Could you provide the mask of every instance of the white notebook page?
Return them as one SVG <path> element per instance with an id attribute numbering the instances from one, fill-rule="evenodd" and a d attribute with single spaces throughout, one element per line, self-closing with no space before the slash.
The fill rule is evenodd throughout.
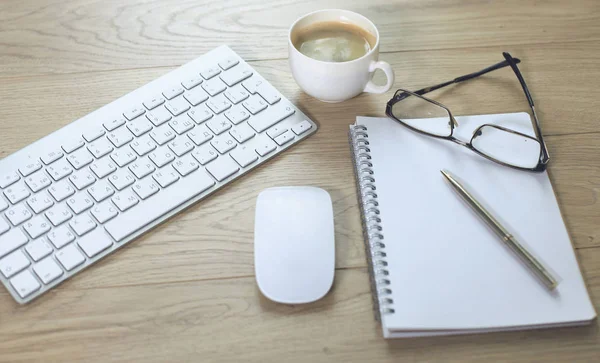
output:
<path id="1" fill-rule="evenodd" d="M 382 316 L 384 330 L 423 332 L 441 330 L 480 329 L 504 329 L 521 326 L 556 324 L 592 320 L 595 315 L 547 174 L 519 171 L 495 164 L 454 143 L 418 134 L 387 118 L 357 117 L 357 124 L 367 126 L 390 275 L 395 313 Z M 450 187 L 440 173 L 440 169 L 448 169 L 493 212 L 505 226 L 558 276 L 560 283 L 555 293 L 550 293 Z M 455 130 L 455 137 L 468 141 L 474 129 L 484 123 L 494 123 L 534 135 L 528 113 L 457 117 L 460 126 Z"/>

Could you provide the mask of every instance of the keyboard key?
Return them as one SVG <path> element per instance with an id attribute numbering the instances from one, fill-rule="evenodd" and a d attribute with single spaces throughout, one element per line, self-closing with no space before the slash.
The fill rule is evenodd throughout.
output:
<path id="1" fill-rule="evenodd" d="M 101 252 L 107 249 L 113 245 L 112 241 L 105 231 L 101 229 L 97 229 L 83 237 L 77 242 L 79 246 L 84 252 L 88 258 L 92 258 Z"/>
<path id="2" fill-rule="evenodd" d="M 149 157 L 154 163 L 158 168 L 160 168 L 169 163 L 173 161 L 175 157 L 173 152 L 167 147 L 163 147 L 151 153 Z"/>
<path id="3" fill-rule="evenodd" d="M 153 195 L 159 191 L 159 186 L 150 178 L 142 180 L 135 184 L 132 188 L 139 198 L 143 200 Z"/>
<path id="4" fill-rule="evenodd" d="M 44 211 L 54 205 L 54 203 L 50 197 L 46 192 L 44 192 L 37 195 L 30 197 L 27 201 L 27 203 L 34 213 L 38 214 Z"/>
<path id="5" fill-rule="evenodd" d="M 175 116 L 177 116 L 189 110 L 190 109 L 190 105 L 183 97 L 179 97 L 179 98 L 174 99 L 166 103 L 165 107 Z"/>
<path id="6" fill-rule="evenodd" d="M 85 193 L 81 193 L 76 195 L 75 195 L 67 200 L 67 204 L 75 214 L 79 214 L 93 206 L 92 197 Z"/>
<path id="7" fill-rule="evenodd" d="M 111 158 L 118 166 L 122 168 L 136 159 L 136 155 L 129 145 L 122 148 L 116 151 L 111 154 Z"/>
<path id="8" fill-rule="evenodd" d="M 285 127 L 280 125 L 276 125 L 267 131 L 267 135 L 273 139 L 285 132 L 288 131 L 287 127 Z"/>
<path id="9" fill-rule="evenodd" d="M 184 92 L 184 88 L 182 86 L 176 85 L 178 86 L 174 86 L 164 91 L 163 94 L 167 100 L 170 100 L 176 97 Z"/>
<path id="10" fill-rule="evenodd" d="M 25 164 L 25 165 L 20 168 L 19 167 L 19 171 L 23 177 L 26 177 L 31 174 L 40 169 L 41 169 L 42 165 L 40 161 L 38 159 L 34 159 L 30 158 Z"/>
<path id="11" fill-rule="evenodd" d="M 93 127 L 95 128 L 91 128 L 83 133 L 82 137 L 88 142 L 91 142 L 99 138 L 105 134 L 105 130 L 103 128 L 99 127 Z M 42 157 L 42 161 L 47 164 L 44 160 Z"/>
<path id="12" fill-rule="evenodd" d="M 108 179 L 115 189 L 120 191 L 127 187 L 131 185 L 135 182 L 135 178 L 125 169 L 120 169 L 111 175 Z"/>
<path id="13" fill-rule="evenodd" d="M 140 105 L 141 106 L 135 106 L 130 109 L 125 111 L 123 114 L 127 120 L 131 121 L 132 120 L 138 117 L 146 112 L 144 108 Z"/>
<path id="14" fill-rule="evenodd" d="M 270 107 L 265 111 L 249 120 L 248 123 L 253 129 L 260 133 L 279 122 L 295 113 L 294 109 L 291 105 L 281 102 L 277 104 Z"/>
<path id="15" fill-rule="evenodd" d="M 237 58 L 233 57 L 229 57 L 222 60 L 218 63 L 220 67 L 224 70 L 227 70 L 232 67 L 238 64 L 239 62 L 239 60 Z"/>
<path id="16" fill-rule="evenodd" d="M 206 166 L 206 170 L 219 182 L 224 180 L 228 177 L 236 173 L 239 169 L 238 165 L 228 154 L 212 162 Z"/>
<path id="17" fill-rule="evenodd" d="M 96 184 L 88 189 L 88 193 L 93 197 L 96 202 L 100 202 L 114 194 L 114 189 L 110 186 L 108 182 L 104 180 L 96 182 Z"/>
<path id="18" fill-rule="evenodd" d="M 109 201 L 107 201 L 97 205 L 93 208 L 91 212 L 93 216 L 97 219 L 99 223 L 104 223 L 109 220 L 115 217 L 118 213 L 117 208 Z"/>
<path id="19" fill-rule="evenodd" d="M 217 78 L 213 78 L 213 79 L 207 81 L 202 84 L 202 88 L 211 96 L 214 96 L 222 92 L 227 89 L 227 86 L 221 79 Z"/>
<path id="20" fill-rule="evenodd" d="M 208 141 L 213 138 L 213 134 L 208 128 L 206 125 L 202 125 L 195 127 L 194 130 L 190 131 L 187 135 L 196 145 L 200 145 Z"/>
<path id="21" fill-rule="evenodd" d="M 229 89 L 224 93 L 227 98 L 234 104 L 237 104 L 243 101 L 249 97 L 249 94 L 246 89 L 244 89 L 241 85 L 237 85 Z"/>
<path id="22" fill-rule="evenodd" d="M 173 163 L 173 167 L 183 176 L 185 176 L 199 168 L 199 165 L 197 161 L 190 155 L 186 155 L 181 158 L 177 160 Z"/>
<path id="23" fill-rule="evenodd" d="M 206 126 L 215 134 L 218 135 L 228 130 L 232 127 L 231 123 L 222 115 L 220 115 L 206 122 Z"/>
<path id="24" fill-rule="evenodd" d="M 112 159 L 108 158 L 104 158 L 97 161 L 90 166 L 91 171 L 100 179 L 102 179 L 116 170 L 116 167 Z"/>
<path id="25" fill-rule="evenodd" d="M 179 179 L 179 175 L 172 167 L 168 166 L 163 169 L 153 174 L 154 180 L 163 188 L 165 188 L 177 181 Z"/>
<path id="26" fill-rule="evenodd" d="M 131 144 L 131 146 L 134 150 L 139 156 L 142 156 L 148 153 L 156 148 L 156 143 L 151 139 L 149 135 L 146 135 L 134 141 Z"/>
<path id="27" fill-rule="evenodd" d="M 113 145 L 106 138 L 102 138 L 88 145 L 87 149 L 92 153 L 95 158 L 100 158 L 109 153 L 113 151 L 114 149 Z"/>
<path id="28" fill-rule="evenodd" d="M 154 141 L 160 145 L 163 145 L 172 140 L 175 138 L 176 134 L 173 130 L 169 125 L 164 125 L 154 129 L 150 134 L 150 135 Z"/>
<path id="29" fill-rule="evenodd" d="M 46 165 L 48 165 L 55 161 L 59 159 L 64 155 L 63 152 L 59 151 L 52 151 L 45 153 L 41 158 L 42 162 Z"/>
<path id="30" fill-rule="evenodd" d="M 54 249 L 50 245 L 44 238 L 41 238 L 36 240 L 29 243 L 25 248 L 28 254 L 34 261 L 38 261 L 52 253 Z"/>
<path id="31" fill-rule="evenodd" d="M 83 146 L 84 146 L 85 142 L 80 138 L 75 138 L 73 139 L 68 141 L 62 145 L 62 150 L 68 154 L 78 149 Z"/>
<path id="32" fill-rule="evenodd" d="M 213 114 L 206 105 L 201 105 L 189 111 L 188 114 L 197 124 L 200 124 L 205 121 L 213 117 Z"/>
<path id="33" fill-rule="evenodd" d="M 32 239 L 36 239 L 47 232 L 51 229 L 50 223 L 42 216 L 37 216 L 26 222 L 23 226 L 25 230 Z"/>
<path id="34" fill-rule="evenodd" d="M 67 156 L 67 159 L 72 166 L 77 170 L 78 170 L 91 163 L 94 159 L 94 158 L 87 149 L 83 148 L 74 152 Z"/>
<path id="35" fill-rule="evenodd" d="M 202 165 L 204 165 L 218 157 L 218 153 L 210 144 L 206 144 L 196 149 L 192 154 L 193 157 Z"/>
<path id="36" fill-rule="evenodd" d="M 188 139 L 184 137 L 180 137 L 168 144 L 168 147 L 179 157 L 183 156 L 185 154 L 193 149 L 194 147 L 193 142 Z"/>
<path id="37" fill-rule="evenodd" d="M 244 65 L 240 65 L 220 74 L 220 78 L 230 87 L 248 78 L 253 74 L 252 70 L 248 67 Z"/>
<path id="38" fill-rule="evenodd" d="M 137 204 L 139 202 L 138 200 L 131 190 L 128 189 L 118 194 L 111 199 L 114 204 L 119 208 L 119 210 L 123 212 Z"/>
<path id="39" fill-rule="evenodd" d="M 10 229 L 10 226 L 8 222 L 6 221 L 0 215 L 0 235 L 6 232 Z"/>
<path id="40" fill-rule="evenodd" d="M 129 170 L 134 174 L 136 178 L 141 179 L 155 171 L 155 167 L 154 166 L 147 158 L 143 158 L 134 163 L 129 166 Z"/>
<path id="41" fill-rule="evenodd" d="M 127 124 L 127 128 L 137 137 L 138 137 L 144 134 L 152 129 L 152 124 L 145 118 L 139 118 Z"/>
<path id="42" fill-rule="evenodd" d="M 82 170 L 70 176 L 69 179 L 79 191 L 93 184 L 96 180 L 96 179 L 89 170 Z"/>
<path id="43" fill-rule="evenodd" d="M 264 135 L 260 137 L 260 141 L 256 144 L 255 145 L 255 149 L 257 153 L 261 156 L 264 156 L 270 153 L 275 150 L 277 146 L 276 145 L 267 135 Z"/>
<path id="44" fill-rule="evenodd" d="M 245 167 L 258 160 L 258 156 L 253 148 L 245 146 L 240 146 L 231 152 L 230 155 L 241 167 Z"/>
<path id="45" fill-rule="evenodd" d="M 128 121 L 123 117 L 120 117 L 107 121 L 103 123 L 104 128 L 108 131 L 112 131 L 118 128 L 126 123 Z"/>
<path id="46" fill-rule="evenodd" d="M 195 126 L 194 122 L 190 117 L 186 115 L 183 115 L 169 122 L 169 126 L 178 134 L 180 135 L 190 130 Z"/>
<path id="47" fill-rule="evenodd" d="M 161 95 L 157 95 L 157 96 L 150 98 L 143 102 L 143 105 L 149 110 L 151 110 L 157 107 L 165 102 L 165 100 Z"/>
<path id="48" fill-rule="evenodd" d="M 9 278 L 20 271 L 30 265 L 30 262 L 23 252 L 18 250 L 10 254 L 0 260 L 0 270 L 5 277 Z"/>
<path id="49" fill-rule="evenodd" d="M 30 271 L 26 270 L 13 277 L 10 281 L 13 288 L 18 294 L 21 298 L 25 298 L 31 294 L 39 289 L 41 285 L 39 283 L 31 273 Z"/>
<path id="50" fill-rule="evenodd" d="M 260 96 L 256 95 L 253 95 L 255 96 L 250 96 L 247 100 L 242 103 L 244 107 L 254 115 L 268 107 L 267 106 L 267 103 Z"/>
<path id="51" fill-rule="evenodd" d="M 4 174 L 0 176 L 0 188 L 5 188 L 11 185 L 16 182 L 20 179 L 20 176 L 15 172 L 9 172 L 11 173 Z"/>
<path id="52" fill-rule="evenodd" d="M 57 253 L 56 252 L 56 257 L 65 270 L 70 271 L 85 262 L 85 258 L 75 245 L 75 242 L 65 247 Z"/>
<path id="53" fill-rule="evenodd" d="M 172 116 L 170 112 L 164 107 L 160 107 L 146 114 L 146 118 L 156 126 L 159 126 L 168 121 L 172 118 Z"/>
<path id="54" fill-rule="evenodd" d="M 159 193 L 149 199 L 143 203 L 143 208 L 136 207 L 124 213 L 105 224 L 105 229 L 116 241 L 120 241 L 161 217 L 166 213 L 174 209 L 210 188 L 216 183 L 213 180 L 207 173 L 202 170 L 198 170 L 177 182 L 177 193 Z"/>
<path id="55" fill-rule="evenodd" d="M 48 284 L 63 274 L 63 271 L 58 265 L 52 257 L 49 257 L 41 261 L 34 266 L 33 269 L 36 274 L 44 284 Z"/>
<path id="56" fill-rule="evenodd" d="M 188 90 L 189 90 L 195 87 L 203 82 L 202 78 L 198 76 L 193 76 L 185 80 L 181 83 L 183 87 L 184 87 Z"/>
<path id="57" fill-rule="evenodd" d="M 133 140 L 133 136 L 130 131 L 126 128 L 120 128 L 110 132 L 107 136 L 107 137 L 111 142 L 114 146 L 118 148 L 126 144 L 132 140 Z"/>
<path id="58" fill-rule="evenodd" d="M 69 197 L 75 193 L 74 187 L 67 181 L 61 181 L 51 186 L 48 190 L 57 202 L 60 202 L 68 197 Z"/>
<path id="59" fill-rule="evenodd" d="M 276 90 L 271 86 L 258 77 L 255 77 L 243 82 L 243 86 L 252 94 L 257 94 L 257 93 L 271 105 L 277 103 L 281 98 Z"/>
<path id="60" fill-rule="evenodd" d="M 261 77 L 255 76 L 249 79 L 242 82 L 242 86 L 251 94 L 256 94 L 259 87 L 266 83 L 265 82 Z"/>
<path id="61" fill-rule="evenodd" d="M 0 258 L 6 255 L 16 249 L 22 246 L 28 242 L 28 238 L 26 236 L 19 228 L 14 228 L 4 234 L 0 235 Z"/>
<path id="62" fill-rule="evenodd" d="M 51 184 L 50 177 L 44 171 L 40 171 L 26 178 L 25 181 L 31 190 L 35 193 L 41 190 Z"/>
<path id="63" fill-rule="evenodd" d="M 237 105 L 235 106 L 234 106 L 229 110 L 224 113 L 224 114 L 233 124 L 237 125 L 243 121 L 249 118 L 250 116 L 249 112 L 244 108 L 238 105 Z"/>
<path id="64" fill-rule="evenodd" d="M 64 225 L 53 229 L 48 235 L 48 238 L 55 248 L 59 249 L 75 239 L 75 235 L 71 231 L 66 225 Z"/>
<path id="65" fill-rule="evenodd" d="M 213 147 L 222 154 L 229 151 L 237 146 L 236 142 L 231 135 L 227 134 L 224 135 L 216 138 L 210 142 Z"/>
<path id="66" fill-rule="evenodd" d="M 66 206 L 62 205 L 57 205 L 46 212 L 45 215 L 50 221 L 54 226 L 57 226 L 72 218 L 72 213 L 68 210 Z M 50 233 L 51 235 L 56 229 Z"/>
<path id="67" fill-rule="evenodd" d="M 63 159 L 64 160 L 59 160 L 54 163 L 46 168 L 47 173 L 56 181 L 58 181 L 71 174 L 73 170 L 71 166 L 67 161 Z"/>
<path id="68" fill-rule="evenodd" d="M 4 190 L 4 194 L 10 203 L 15 204 L 23 200 L 31 194 L 28 189 L 22 182 L 18 182 L 20 183 L 15 184 Z"/>
<path id="69" fill-rule="evenodd" d="M 69 223 L 69 225 L 74 231 L 78 236 L 81 236 L 95 228 L 96 224 L 91 217 L 90 218 L 87 214 L 83 214 L 72 219 Z"/>
<path id="70" fill-rule="evenodd" d="M 202 89 L 199 87 L 195 89 L 184 94 L 184 98 L 193 106 L 196 106 L 201 103 L 205 101 L 209 98 L 208 94 Z"/>
<path id="71" fill-rule="evenodd" d="M 2 211 L 7 208 L 8 208 L 9 205 L 8 202 L 5 201 L 4 198 L 1 197 L 1 194 L 0 197 L 0 211 Z"/>
<path id="72" fill-rule="evenodd" d="M 211 66 L 213 67 L 208 67 L 206 68 L 202 71 L 200 73 L 203 78 L 208 80 L 209 79 L 215 76 L 221 72 L 221 70 L 216 66 Z"/>
<path id="73" fill-rule="evenodd" d="M 294 139 L 294 135 L 291 131 L 287 131 L 282 134 L 276 137 L 274 140 L 277 144 L 281 146 L 289 142 Z"/>
<path id="74" fill-rule="evenodd" d="M 292 127 L 292 131 L 297 135 L 301 135 L 312 128 L 312 125 L 307 120 L 303 120 L 303 121 L 293 126 Z"/>
<path id="75" fill-rule="evenodd" d="M 20 204 L 8 210 L 5 214 L 9 221 L 15 226 L 16 226 L 29 219 L 32 217 L 32 213 L 26 207 L 24 204 Z"/>

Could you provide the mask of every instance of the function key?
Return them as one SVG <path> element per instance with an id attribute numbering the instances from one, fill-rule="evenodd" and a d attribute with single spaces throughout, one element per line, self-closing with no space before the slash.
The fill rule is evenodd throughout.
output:
<path id="1" fill-rule="evenodd" d="M 234 57 L 230 57 L 225 59 L 224 59 L 218 63 L 220 67 L 224 70 L 226 70 L 238 64 L 239 62 L 240 61 L 236 58 Z"/>
<path id="2" fill-rule="evenodd" d="M 83 140 L 84 139 L 78 138 L 77 139 L 71 140 L 64 144 L 63 144 L 62 148 L 66 153 L 70 153 L 78 149 L 84 145 L 85 144 Z"/>
<path id="3" fill-rule="evenodd" d="M 91 142 L 97 139 L 105 134 L 105 130 L 100 127 L 96 127 L 96 128 L 91 129 L 83 133 L 83 137 L 87 142 Z M 43 158 L 42 161 L 44 161 Z M 108 130 L 111 131 L 113 130 Z"/>
<path id="4" fill-rule="evenodd" d="M 200 72 L 203 78 L 207 80 L 219 74 L 222 71 L 216 66 L 212 66 L 214 67 L 207 68 Z"/>
<path id="5" fill-rule="evenodd" d="M 164 103 L 166 101 L 165 100 L 162 96 L 158 95 L 154 97 L 143 102 L 143 105 L 149 110 L 151 110 Z"/>
<path id="6" fill-rule="evenodd" d="M 41 156 L 41 159 L 44 164 L 48 165 L 57 160 L 61 158 L 64 154 L 60 151 L 51 151 Z"/>
<path id="7" fill-rule="evenodd" d="M 138 106 L 131 108 L 131 109 L 124 112 L 123 115 L 130 121 L 141 115 L 145 113 L 145 109 L 144 108 L 140 106 Z"/>
<path id="8" fill-rule="evenodd" d="M 245 66 L 239 66 L 221 74 L 220 78 L 230 87 L 250 77 L 253 73 L 251 69 Z"/>
<path id="9" fill-rule="evenodd" d="M 6 174 L 0 175 L 0 188 L 5 188 L 11 185 L 20 179 L 20 176 L 15 172 L 11 172 Z"/>
<path id="10" fill-rule="evenodd" d="M 186 80 L 184 80 L 181 84 L 188 90 L 189 90 L 193 88 L 203 82 L 202 78 L 199 76 L 194 76 L 190 78 Z"/>
<path id="11" fill-rule="evenodd" d="M 123 117 L 119 117 L 119 118 L 104 122 L 103 125 L 108 131 L 112 131 L 115 129 L 116 129 L 126 123 L 126 119 Z"/>
<path id="12" fill-rule="evenodd" d="M 164 95 L 166 99 L 170 100 L 183 93 L 185 91 L 184 90 L 182 86 L 176 86 L 171 88 L 170 88 L 163 92 L 163 96 Z"/>

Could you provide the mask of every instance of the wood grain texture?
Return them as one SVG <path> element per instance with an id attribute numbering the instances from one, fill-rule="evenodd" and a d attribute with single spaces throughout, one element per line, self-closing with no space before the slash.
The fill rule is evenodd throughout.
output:
<path id="1" fill-rule="evenodd" d="M 295 0 L 161 0 L 147 1 L 95 0 L 35 1 L 3 0 L 0 7 L 0 75 L 22 75 L 55 72 L 83 72 L 129 68 L 179 65 L 192 55 L 201 54 L 223 43 L 235 45 L 238 52 L 247 60 L 285 58 L 287 54 L 286 36 L 290 24 L 303 13 L 326 8 L 345 8 L 359 12 L 373 20 L 380 29 L 383 52 L 431 49 L 468 48 L 496 45 L 506 46 L 591 40 L 600 40 L 600 3 L 595 0 L 573 0 L 567 4 L 561 0 L 532 1 L 434 0 L 419 1 L 403 0 L 312 0 L 299 2 Z"/>
<path id="2" fill-rule="evenodd" d="M 501 50 L 523 59 L 520 65 L 535 100 L 552 158 L 550 176 L 595 306 L 600 308 L 600 203 L 600 154 L 598 117 L 600 73 L 600 3 L 596 1 L 410 1 L 285 1 L 263 0 L 192 1 L 142 0 L 125 2 L 116 0 L 0 1 L 0 159 L 222 43 L 227 43 L 322 127 L 317 134 L 257 170 L 176 217 L 28 305 L 18 306 L 5 290 L 0 290 L 0 362 L 143 361 L 351 362 L 477 361 L 592 361 L 600 355 L 598 322 L 589 327 L 440 338 L 383 341 L 379 325 L 373 318 L 358 210 L 346 132 L 356 115 L 380 116 L 392 92 L 382 95 L 363 95 L 342 104 L 323 104 L 301 93 L 289 73 L 285 36 L 287 27 L 299 15 L 318 8 L 343 7 L 361 12 L 378 24 L 382 37 L 382 59 L 391 63 L 397 74 L 395 86 L 414 90 L 478 70 L 501 60 Z M 263 188 L 284 185 L 315 185 L 330 191 L 334 204 L 336 239 L 336 281 L 333 291 L 322 301 L 304 306 L 281 306 L 266 301 L 257 290 L 253 275 L 253 232 L 255 197 Z M 432 95 L 459 115 L 527 111 L 527 104 L 513 74 L 506 69 Z"/>

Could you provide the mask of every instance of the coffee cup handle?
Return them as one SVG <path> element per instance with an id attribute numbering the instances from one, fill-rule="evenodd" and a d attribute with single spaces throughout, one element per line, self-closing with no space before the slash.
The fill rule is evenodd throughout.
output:
<path id="1" fill-rule="evenodd" d="M 385 74 L 387 79 L 386 85 L 380 86 L 375 84 L 372 79 L 368 82 L 364 89 L 364 92 L 380 94 L 389 91 L 393 84 L 395 79 L 393 70 L 390 65 L 386 62 L 382 61 L 373 61 L 369 66 L 369 72 L 372 73 L 376 71 L 377 69 L 381 69 Z"/>

